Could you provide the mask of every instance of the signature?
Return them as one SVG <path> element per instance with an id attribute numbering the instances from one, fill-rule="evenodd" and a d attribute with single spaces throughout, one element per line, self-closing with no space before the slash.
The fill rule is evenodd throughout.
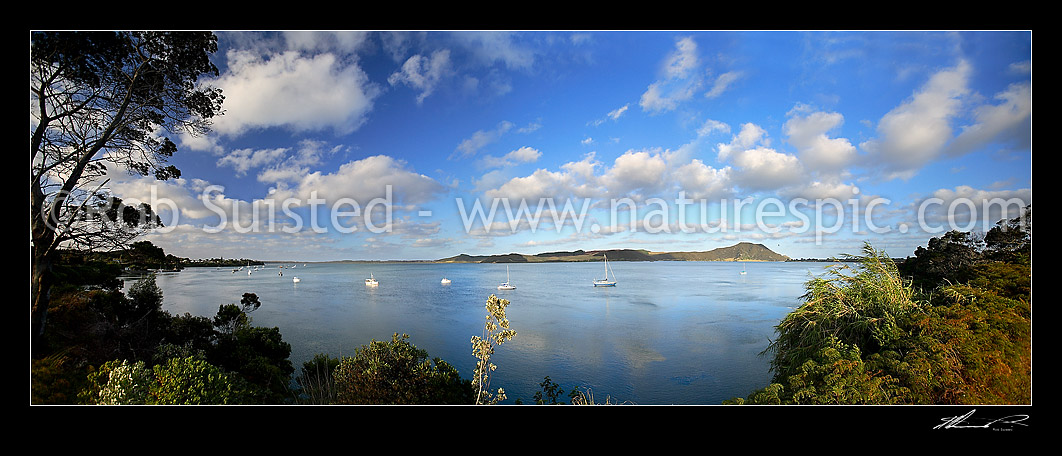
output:
<path id="1" fill-rule="evenodd" d="M 967 413 L 962 415 L 952 417 L 942 418 L 941 423 L 934 427 L 934 429 L 991 429 L 999 427 L 1024 426 L 1029 426 L 1023 422 L 1029 419 L 1029 415 L 1012 415 L 1001 418 L 987 420 L 980 418 L 971 419 L 977 409 L 973 409 Z"/>

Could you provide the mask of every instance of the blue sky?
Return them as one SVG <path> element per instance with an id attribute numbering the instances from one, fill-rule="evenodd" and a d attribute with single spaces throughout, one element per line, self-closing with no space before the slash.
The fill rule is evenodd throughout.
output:
<path id="1" fill-rule="evenodd" d="M 234 257 L 269 260 L 436 259 L 454 255 L 618 248 L 678 251 L 706 250 L 752 241 L 794 258 L 857 253 L 865 240 L 894 256 L 905 256 L 949 228 L 983 232 L 1004 213 L 1031 202 L 1031 31 L 850 32 L 840 31 L 541 31 L 217 32 L 220 49 L 213 58 L 222 74 L 205 82 L 223 89 L 226 111 L 207 136 L 178 138 L 180 152 L 170 161 L 182 170 L 182 179 L 159 183 L 114 173 L 111 188 L 125 199 L 152 201 L 168 227 L 146 237 L 172 254 L 193 258 Z M 508 216 L 523 201 L 532 217 Z M 572 211 L 560 223 L 553 218 L 566 203 Z M 471 217 L 478 201 L 484 217 Z M 496 217 L 485 217 L 493 203 Z M 258 206 L 257 222 L 248 218 Z"/>

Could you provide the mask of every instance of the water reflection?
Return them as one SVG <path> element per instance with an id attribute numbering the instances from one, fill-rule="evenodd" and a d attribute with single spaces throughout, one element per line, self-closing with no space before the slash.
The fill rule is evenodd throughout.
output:
<path id="1" fill-rule="evenodd" d="M 640 404 L 716 404 L 768 384 L 768 361 L 759 355 L 773 335 L 773 328 L 798 302 L 809 274 L 821 273 L 821 266 L 803 263 L 748 263 L 746 275 L 740 275 L 741 263 L 703 262 L 609 262 L 619 281 L 616 287 L 594 287 L 591 282 L 600 275 L 600 263 L 510 264 L 509 275 L 516 290 L 497 290 L 506 277 L 505 264 L 312 264 L 298 269 L 299 284 L 276 274 L 233 274 L 208 267 L 158 275 L 157 282 L 164 294 L 164 308 L 172 314 L 214 315 L 221 304 L 237 302 L 245 291 L 257 293 L 263 305 L 251 315 L 256 326 L 279 327 L 285 340 L 292 345 L 291 359 L 296 368 L 319 352 L 345 357 L 372 340 L 390 340 L 392 333 L 407 333 L 411 343 L 454 365 L 468 379 L 477 360 L 471 355 L 470 336 L 482 334 L 486 299 L 491 293 L 511 302 L 506 314 L 518 336 L 496 350 L 494 384 L 504 387 L 511 399 L 530 400 L 545 375 L 568 391 L 575 387 L 591 387 L 597 395 Z M 363 285 L 370 273 L 380 282 L 376 287 Z M 440 283 L 444 276 L 452 281 L 447 286 Z"/>

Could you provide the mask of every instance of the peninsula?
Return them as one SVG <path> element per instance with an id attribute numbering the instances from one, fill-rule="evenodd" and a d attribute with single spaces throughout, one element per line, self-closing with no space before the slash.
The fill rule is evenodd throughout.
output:
<path id="1" fill-rule="evenodd" d="M 657 252 L 641 249 L 584 250 L 549 252 L 531 255 L 516 253 L 477 256 L 464 254 L 434 261 L 438 263 L 516 263 L 600 261 L 605 254 L 610 261 L 788 261 L 790 257 L 779 254 L 760 244 L 742 242 L 732 246 L 718 248 L 707 251 L 675 252 Z"/>

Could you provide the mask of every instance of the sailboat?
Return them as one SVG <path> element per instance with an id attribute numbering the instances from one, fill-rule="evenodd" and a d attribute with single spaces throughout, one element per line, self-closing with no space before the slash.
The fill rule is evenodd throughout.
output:
<path id="1" fill-rule="evenodd" d="M 370 278 L 365 279 L 365 285 L 368 286 L 378 286 L 378 282 L 373 276 L 371 272 L 370 274 Z"/>
<path id="2" fill-rule="evenodd" d="M 743 268 L 741 272 L 739 273 L 742 275 L 746 275 L 747 273 L 746 269 L 745 271 L 745 266 L 743 263 Z"/>
<path id="3" fill-rule="evenodd" d="M 605 274 L 605 279 L 595 279 L 593 283 L 595 287 L 614 287 L 616 284 L 614 273 L 613 274 L 613 279 L 609 281 L 608 275 L 610 268 L 607 261 L 607 256 L 604 256 Z"/>
<path id="4" fill-rule="evenodd" d="M 297 277 L 293 277 L 293 283 L 298 283 L 302 280 Z"/>
<path id="5" fill-rule="evenodd" d="M 509 283 L 509 269 L 507 264 L 507 278 L 506 282 L 503 283 L 497 287 L 499 290 L 513 290 L 517 288 Z"/>
<path id="6" fill-rule="evenodd" d="M 449 285 L 451 282 L 451 280 L 447 278 L 443 278 L 441 281 L 441 284 L 445 285 Z"/>

